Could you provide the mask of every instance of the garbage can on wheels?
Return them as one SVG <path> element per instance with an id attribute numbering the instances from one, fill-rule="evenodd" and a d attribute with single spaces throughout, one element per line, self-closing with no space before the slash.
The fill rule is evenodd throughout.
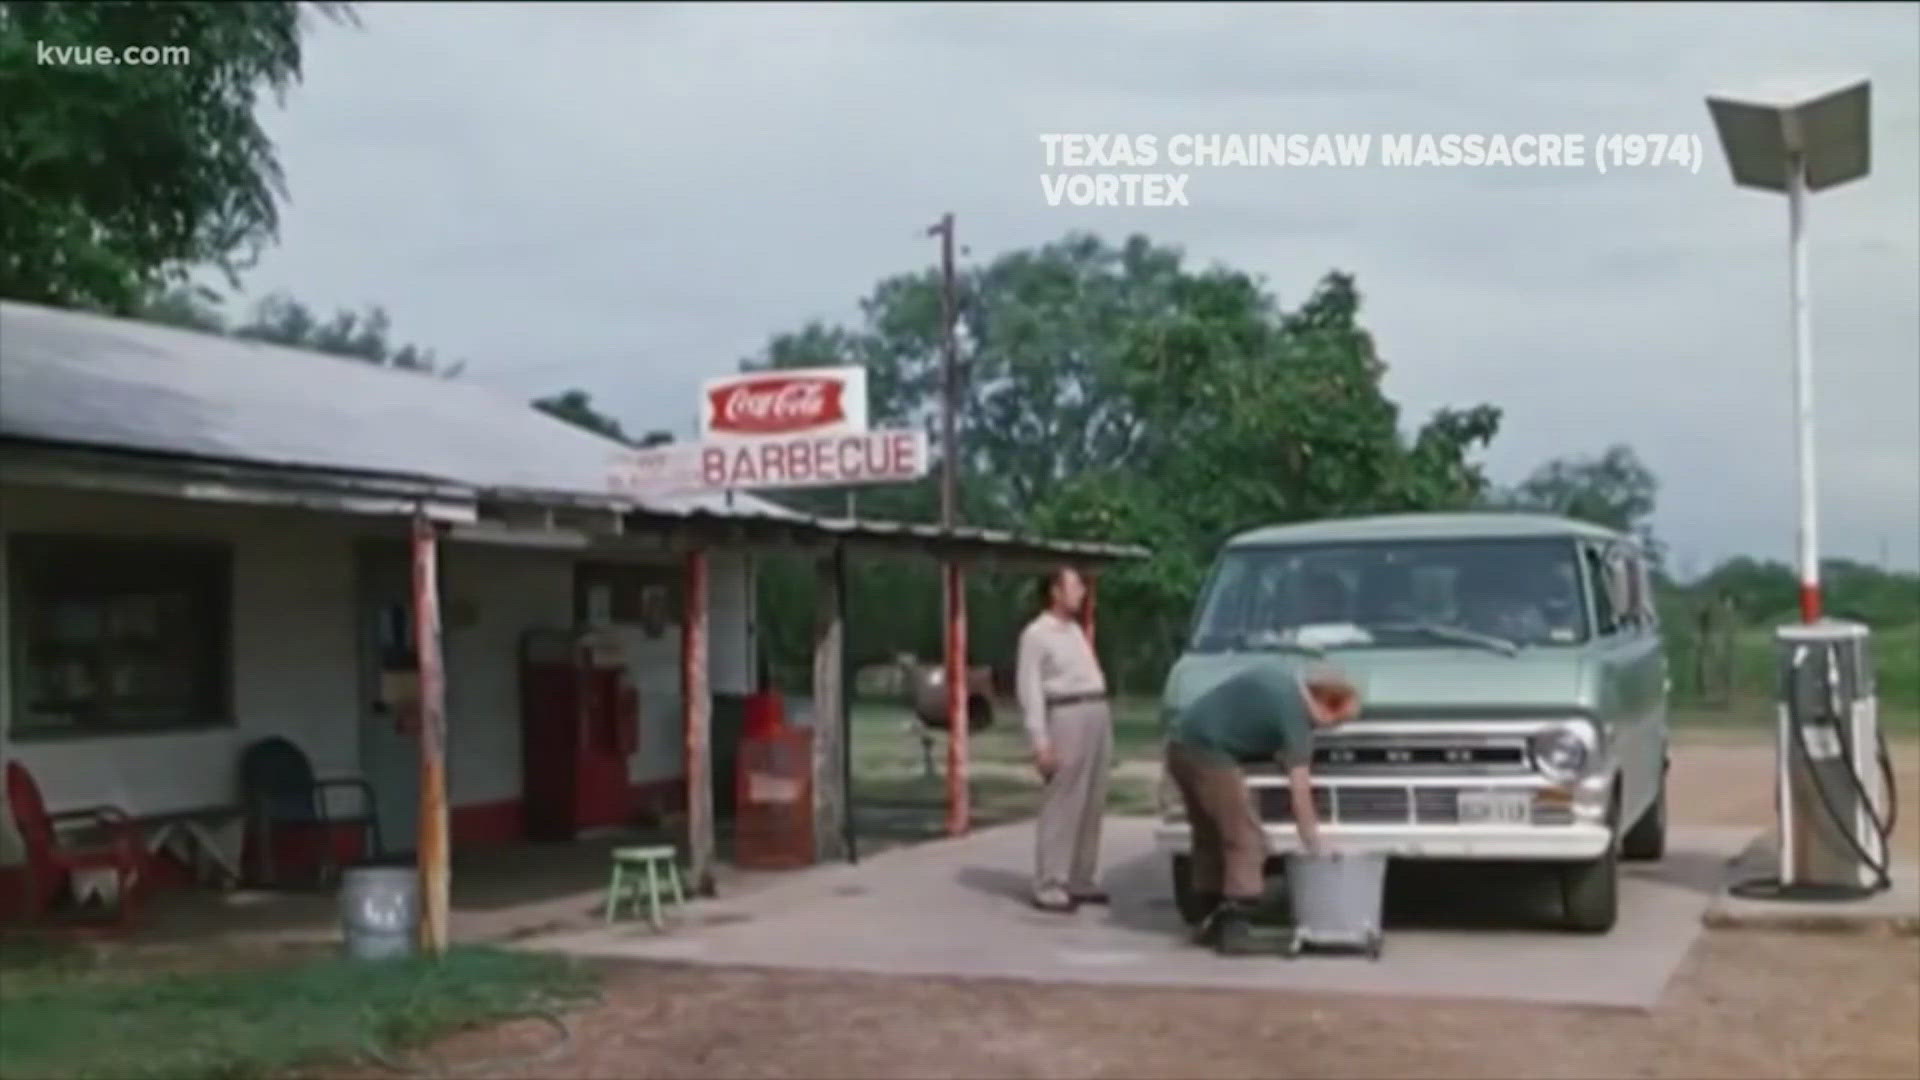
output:
<path id="1" fill-rule="evenodd" d="M 1322 856 L 1290 853 L 1286 858 L 1286 875 L 1294 921 L 1294 932 L 1287 952 L 1294 956 L 1309 948 L 1328 948 L 1360 951 L 1377 960 L 1382 950 L 1382 917 L 1387 857 L 1381 853 L 1336 853 Z"/>

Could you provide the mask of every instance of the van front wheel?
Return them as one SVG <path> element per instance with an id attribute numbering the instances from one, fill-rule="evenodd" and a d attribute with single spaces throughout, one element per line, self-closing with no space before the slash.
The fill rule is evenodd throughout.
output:
<path id="1" fill-rule="evenodd" d="M 1630 860 L 1656 861 L 1664 857 L 1667 835 L 1667 766 L 1664 762 L 1655 799 L 1621 841 L 1621 857 Z"/>
<path id="2" fill-rule="evenodd" d="M 1568 929 L 1581 933 L 1602 934 L 1611 931 L 1617 921 L 1620 842 L 1616 832 L 1601 857 L 1590 861 L 1560 867 L 1559 878 L 1565 923 Z M 1609 829 L 1617 829 L 1619 798 L 1617 792 L 1609 808 L 1608 819 Z"/>
<path id="3" fill-rule="evenodd" d="M 1582 933 L 1601 934 L 1609 932 L 1616 924 L 1618 909 L 1618 859 L 1616 852 L 1610 851 L 1598 860 L 1565 867 L 1559 871 L 1565 922 L 1568 929 Z"/>

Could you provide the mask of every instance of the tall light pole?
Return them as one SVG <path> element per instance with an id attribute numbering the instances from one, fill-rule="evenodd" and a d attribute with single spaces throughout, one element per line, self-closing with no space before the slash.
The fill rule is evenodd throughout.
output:
<path id="1" fill-rule="evenodd" d="M 942 571 L 945 615 L 944 658 L 948 732 L 947 809 L 946 828 L 949 835 L 964 835 L 970 823 L 968 768 L 969 751 L 965 584 L 958 556 L 950 551 Z M 954 292 L 954 216 L 948 212 L 926 232 L 941 239 L 942 379 L 942 430 L 941 523 L 943 532 L 950 534 L 957 524 L 957 472 L 959 453 L 956 434 L 959 385 L 956 351 L 956 304 Z"/>
<path id="2" fill-rule="evenodd" d="M 1786 193 L 1789 213 L 1789 287 L 1792 327 L 1799 515 L 1797 538 L 1802 622 L 1813 623 L 1821 618 L 1812 349 L 1805 230 L 1807 195 L 1866 176 L 1870 159 L 1869 119 L 1870 83 L 1863 78 L 1840 89 L 1814 95 L 1761 95 L 1756 101 L 1710 96 L 1707 102 L 1736 185 Z"/>

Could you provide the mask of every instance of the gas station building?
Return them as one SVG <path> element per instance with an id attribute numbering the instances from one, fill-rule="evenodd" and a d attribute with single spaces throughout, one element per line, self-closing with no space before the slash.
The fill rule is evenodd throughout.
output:
<path id="1" fill-rule="evenodd" d="M 0 309 L 0 641 L 0 764 L 24 766 L 50 812 L 107 804 L 144 823 L 196 819 L 236 868 L 253 858 L 238 782 L 241 753 L 264 739 L 286 739 L 319 777 L 364 780 L 386 849 L 443 865 L 447 850 L 567 835 L 681 814 L 695 885 L 711 882 L 714 834 L 713 719 L 758 692 L 754 558 L 773 550 L 814 555 L 824 584 L 814 628 L 812 790 L 816 859 L 839 857 L 847 809 L 845 639 L 839 580 L 849 559 L 908 555 L 966 564 L 1096 566 L 1143 553 L 1120 545 L 1055 541 L 964 528 L 808 517 L 748 494 L 651 498 L 612 489 L 608 473 L 624 447 L 478 385 L 254 342 L 7 301 Z M 0 895 L 28 852 L 0 799 Z M 554 666 L 593 669 L 603 691 L 570 693 Z M 423 776 L 445 799 L 421 799 Z"/>

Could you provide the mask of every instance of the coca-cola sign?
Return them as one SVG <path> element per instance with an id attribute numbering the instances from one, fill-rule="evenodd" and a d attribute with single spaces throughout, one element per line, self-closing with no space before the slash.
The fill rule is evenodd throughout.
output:
<path id="1" fill-rule="evenodd" d="M 866 395 L 865 370 L 857 367 L 766 372 L 711 381 L 704 389 L 702 436 L 709 438 L 728 438 L 863 431 L 866 427 Z"/>

